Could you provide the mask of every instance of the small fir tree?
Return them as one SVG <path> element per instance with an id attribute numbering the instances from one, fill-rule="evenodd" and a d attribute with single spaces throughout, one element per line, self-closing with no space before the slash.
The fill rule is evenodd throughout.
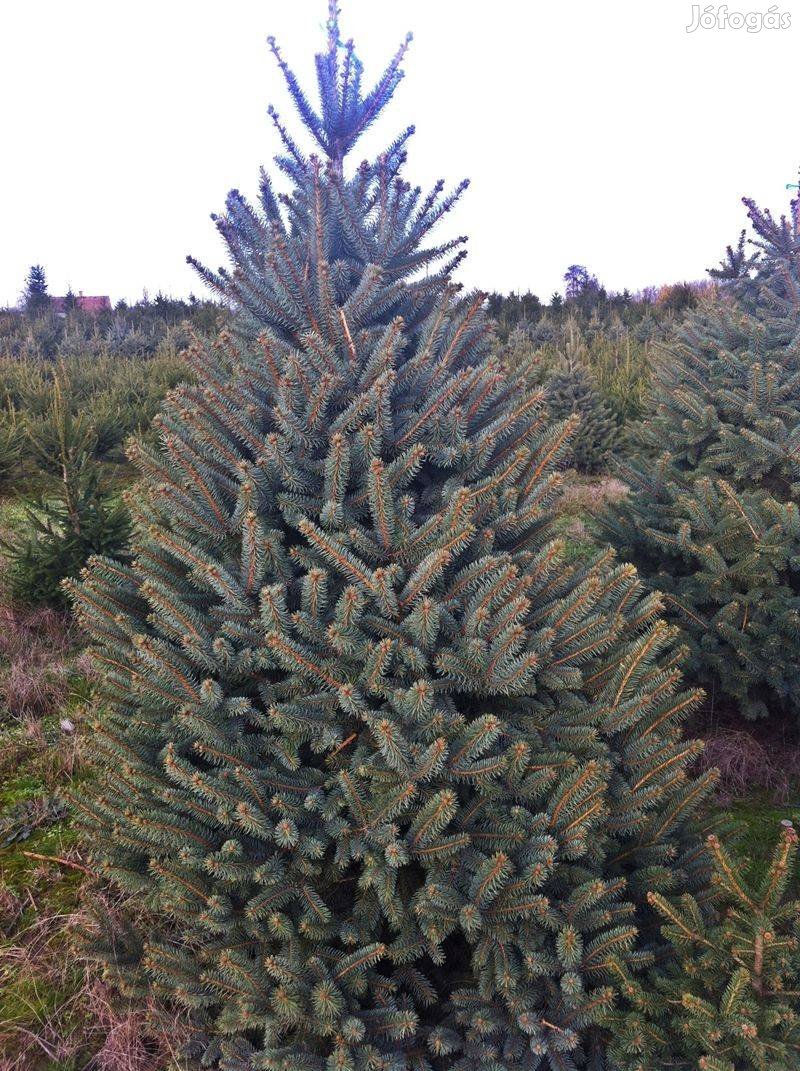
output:
<path id="1" fill-rule="evenodd" d="M 773 713 L 794 718 L 800 713 L 800 439 L 800 240 L 796 201 L 791 218 L 778 220 L 747 202 L 756 237 L 754 258 L 730 249 L 728 270 L 716 273 L 728 279 L 717 297 L 701 305 L 682 330 L 678 344 L 662 353 L 655 370 L 654 414 L 642 424 L 641 453 L 621 470 L 632 491 L 628 499 L 604 519 L 604 528 L 624 555 L 634 561 L 648 582 L 663 594 L 669 618 L 681 625 L 692 644 L 693 668 L 715 702 L 724 700 L 749 719 Z"/>
<path id="2" fill-rule="evenodd" d="M 797 890 L 797 835 L 790 823 L 786 822 L 765 877 L 759 882 L 748 881 L 743 867 L 732 860 L 715 836 L 708 839 L 714 863 L 717 919 L 709 924 L 706 911 L 690 894 L 673 901 L 653 892 L 649 898 L 662 919 L 663 935 L 676 954 L 670 970 L 655 975 L 649 986 L 630 985 L 627 1013 L 613 1016 L 610 1067 L 616 1071 L 650 1071 L 666 1067 L 681 1071 L 773 1071 L 800 1067 L 800 900 L 787 898 L 787 885 L 791 882 Z"/>
<path id="3" fill-rule="evenodd" d="M 645 894 L 695 887 L 707 867 L 692 819 L 714 781 L 689 775 L 700 745 L 682 738 L 681 724 L 699 697 L 681 686 L 681 650 L 632 568 L 601 554 L 589 564 L 566 566 L 550 517 L 574 420 L 551 422 L 541 396 L 492 358 L 483 295 L 460 296 L 450 278 L 463 240 L 428 246 L 427 235 L 461 192 L 423 194 L 401 178 L 409 129 L 375 160 L 350 170 L 347 157 L 395 92 L 407 41 L 370 91 L 352 44 L 340 42 L 337 7 L 331 4 L 327 50 L 316 58 L 321 104 L 316 111 L 271 42 L 302 121 L 323 156 L 306 156 L 273 112 L 285 152 L 277 160 L 294 189 L 279 199 L 263 175 L 258 211 L 234 191 L 219 222 L 234 269 L 204 274 L 238 309 L 233 331 L 189 350 L 197 381 L 175 391 L 160 419 L 160 450 L 133 449 L 142 481 L 130 500 L 136 524 L 130 565 L 97 558 L 71 593 L 105 671 L 95 796 L 81 800 L 98 866 L 159 916 L 162 925 L 109 952 L 109 965 L 133 986 L 150 982 L 196 1011 L 210 1038 L 205 1061 L 276 1071 L 526 1071 L 602 1067 L 605 1036 L 599 1025 L 624 980 L 646 962 L 653 916 Z"/>
<path id="4" fill-rule="evenodd" d="M 18 486 L 20 461 L 23 453 L 23 424 L 18 411 L 10 400 L 0 411 L 0 490 L 5 493 L 13 493 L 15 486 Z"/>
<path id="5" fill-rule="evenodd" d="M 568 323 L 564 353 L 546 381 L 548 403 L 552 416 L 557 419 L 565 419 L 576 413 L 581 420 L 571 441 L 570 463 L 581 473 L 595 474 L 605 469 L 611 455 L 621 444 L 621 428 L 615 415 L 602 397 L 582 353 L 576 322 Z"/>
<path id="6" fill-rule="evenodd" d="M 77 413 L 68 382 L 58 374 L 48 389 L 51 395 L 48 407 L 39 421 L 29 421 L 25 429 L 25 452 L 35 464 L 37 476 L 45 481 L 44 490 L 36 497 L 26 500 L 24 524 L 0 540 L 6 560 L 5 582 L 10 595 L 24 604 L 64 606 L 66 601 L 62 584 L 65 579 L 76 577 L 90 556 L 97 554 L 118 554 L 123 551 L 129 531 L 128 514 L 119 499 L 102 486 L 100 468 L 93 458 L 97 430 L 84 412 Z"/>
<path id="7" fill-rule="evenodd" d="M 32 316 L 37 316 L 50 309 L 50 300 L 44 268 L 40 265 L 33 265 L 29 270 L 26 282 L 24 296 L 25 311 Z"/>

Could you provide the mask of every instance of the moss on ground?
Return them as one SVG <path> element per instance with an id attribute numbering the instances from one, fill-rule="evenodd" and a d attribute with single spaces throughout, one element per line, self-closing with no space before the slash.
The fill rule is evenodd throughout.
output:
<path id="1" fill-rule="evenodd" d="M 800 832 L 800 798 L 785 804 L 779 804 L 761 792 L 752 796 L 734 801 L 725 809 L 725 814 L 731 817 L 736 824 L 738 836 L 733 845 L 734 852 L 747 866 L 747 874 L 750 879 L 757 880 L 765 874 L 779 833 L 781 821 L 790 820 Z M 800 874 L 796 879 L 796 885 L 800 888 Z"/>
<path id="2" fill-rule="evenodd" d="M 596 543 L 587 532 L 581 520 L 567 515 L 560 515 L 556 520 L 554 527 L 556 534 L 564 540 L 564 561 L 569 564 L 587 562 L 597 556 L 598 548 Z"/>
<path id="3" fill-rule="evenodd" d="M 56 862 L 50 863 L 36 856 L 44 856 L 49 859 L 66 858 L 77 843 L 78 835 L 73 816 L 68 813 L 64 818 L 38 826 L 26 838 L 16 840 L 0 849 L 0 888 L 14 896 L 24 896 L 26 901 L 25 909 L 15 928 L 20 929 L 35 919 L 36 914 L 66 915 L 75 910 L 79 891 L 84 875 L 79 871 Z M 8 806 L 40 798 L 45 790 L 43 779 L 35 774 L 24 773 L 7 781 L 0 796 L 0 818 L 8 812 Z"/>

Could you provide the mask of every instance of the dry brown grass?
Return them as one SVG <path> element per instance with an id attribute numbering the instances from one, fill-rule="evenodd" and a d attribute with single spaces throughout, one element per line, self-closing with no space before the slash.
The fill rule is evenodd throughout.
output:
<path id="1" fill-rule="evenodd" d="M 0 895 L 0 925 L 14 929 L 14 939 L 0 944 L 0 989 L 14 997 L 0 997 L 0 1071 L 41 1071 L 56 1067 L 75 1067 L 77 1071 L 166 1071 L 186 1066 L 180 1051 L 189 1039 L 188 1022 L 150 1000 L 136 1003 L 123 999 L 98 973 L 97 968 L 78 950 L 82 943 L 75 938 L 89 931 L 98 909 L 111 924 L 121 911 L 120 904 L 87 883 L 81 896 L 85 905 L 63 915 L 29 910 L 35 901 L 30 890 L 15 895 L 6 889 Z M 33 919 L 20 929 L 19 920 Z"/>
<path id="2" fill-rule="evenodd" d="M 628 494 L 628 485 L 614 476 L 582 477 L 574 474 L 566 485 L 559 503 L 559 510 L 561 514 L 580 516 L 597 514 L 604 506 L 621 501 Z"/>
<path id="3" fill-rule="evenodd" d="M 702 769 L 716 768 L 720 771 L 719 798 L 722 803 L 738 800 L 758 792 L 766 793 L 778 803 L 783 804 L 796 797 L 800 780 L 800 746 L 771 739 L 763 743 L 749 732 L 733 729 L 721 729 L 708 735 L 700 762 Z"/>
<path id="4" fill-rule="evenodd" d="M 0 607 L 0 716 L 20 720 L 46 717 L 59 709 L 68 697 L 70 671 L 68 661 L 74 637 L 68 618 L 63 614 L 47 609 L 23 610 L 3 603 Z"/>
<path id="5" fill-rule="evenodd" d="M 88 871 L 74 844 L 74 834 L 68 822 L 51 820 L 50 803 L 86 772 L 81 765 L 86 744 L 81 729 L 93 701 L 85 681 L 93 676 L 90 660 L 79 649 L 67 616 L 48 609 L 27 610 L 10 605 L 0 593 L 0 789 L 5 788 L 6 816 L 23 807 L 27 833 L 0 852 L 0 1071 L 171 1071 L 183 1066 L 179 1050 L 188 1037 L 186 1023 L 151 1000 L 136 1002 L 122 998 L 84 951 L 83 936 L 98 915 L 113 928 L 123 916 L 121 906 Z"/>

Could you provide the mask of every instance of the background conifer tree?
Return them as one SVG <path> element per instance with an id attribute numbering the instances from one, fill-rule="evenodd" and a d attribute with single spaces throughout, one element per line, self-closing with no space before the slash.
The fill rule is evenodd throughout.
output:
<path id="1" fill-rule="evenodd" d="M 547 379 L 547 399 L 551 414 L 556 419 L 564 419 L 575 413 L 581 420 L 571 441 L 570 462 L 580 473 L 595 474 L 606 468 L 611 453 L 620 446 L 622 437 L 618 419 L 601 396 L 591 372 L 582 358 L 577 326 L 574 321 L 567 325 L 565 352 Z"/>
<path id="2" fill-rule="evenodd" d="M 800 711 L 800 388 L 800 237 L 796 201 L 790 219 L 776 219 L 747 201 L 755 236 L 755 255 L 747 257 L 742 241 L 716 276 L 726 280 L 717 298 L 703 304 L 684 326 L 678 344 L 664 352 L 655 369 L 654 415 L 644 422 L 640 455 L 621 470 L 632 490 L 629 498 L 605 519 L 605 530 L 625 556 L 632 558 L 649 584 L 663 593 L 669 618 L 681 625 L 692 644 L 693 666 L 715 704 L 731 706 L 749 719 L 772 713 L 794 719 Z"/>
<path id="3" fill-rule="evenodd" d="M 26 523 L 20 530 L 0 537 L 0 543 L 5 559 L 5 581 L 8 592 L 17 603 L 65 607 L 66 599 L 62 584 L 65 578 L 75 577 L 92 554 L 118 554 L 123 551 L 129 533 L 128 518 L 121 502 L 103 484 L 100 471 L 93 456 L 97 441 L 97 427 L 91 413 L 76 410 L 70 381 L 58 371 L 49 387 L 49 403 L 40 421 L 30 423 L 24 429 L 24 446 L 35 461 L 37 474 L 44 485 L 39 495 L 24 500 Z M 15 451 L 21 450 L 21 444 L 14 443 Z"/>
<path id="4" fill-rule="evenodd" d="M 103 711 L 96 729 L 98 777 L 94 798 L 80 799 L 98 866 L 161 921 L 110 951 L 108 963 L 133 987 L 149 982 L 195 1010 L 209 1037 L 206 1061 L 270 1071 L 509 1071 L 603 1067 L 605 1035 L 599 1025 L 624 980 L 646 962 L 653 916 L 645 894 L 695 887 L 707 867 L 692 819 L 714 781 L 688 774 L 700 745 L 682 738 L 681 723 L 700 698 L 681 686 L 681 650 L 632 568 L 603 553 L 588 564 L 565 566 L 550 514 L 574 421 L 551 422 L 542 398 L 491 358 L 483 295 L 460 296 L 450 278 L 464 239 L 427 245 L 429 233 L 463 190 L 422 192 L 401 178 L 409 129 L 373 161 L 348 167 L 352 148 L 384 109 L 400 79 L 405 42 L 371 90 L 351 42 L 340 42 L 337 7 L 331 4 L 326 49 L 316 59 L 320 104 L 315 110 L 272 41 L 271 46 L 318 156 L 307 156 L 273 112 L 292 193 L 279 199 L 263 175 L 258 209 L 234 191 L 218 221 L 233 267 L 204 276 L 239 309 L 234 330 L 188 351 L 197 382 L 175 390 L 160 419 L 160 449 L 133 448 L 142 481 L 129 501 L 135 522 L 131 564 L 96 558 L 71 594 L 105 672 Z"/>
<path id="5" fill-rule="evenodd" d="M 72 290 L 71 285 L 68 286 L 67 292 L 63 300 L 63 308 L 65 313 L 68 314 L 75 312 L 80 308 L 78 298 Z"/>
<path id="6" fill-rule="evenodd" d="M 25 286 L 24 299 L 25 311 L 32 316 L 36 316 L 48 310 L 50 306 L 50 301 L 44 268 L 40 265 L 33 265 L 29 270 Z"/>
<path id="7" fill-rule="evenodd" d="M 667 1067 L 682 1071 L 775 1071 L 800 1067 L 800 902 L 797 898 L 797 833 L 787 821 L 775 848 L 770 866 L 761 881 L 748 880 L 747 869 L 730 857 L 715 836 L 709 839 L 714 865 L 716 921 L 709 923 L 696 899 L 687 894 L 674 901 L 654 893 L 650 898 L 662 919 L 663 935 L 678 953 L 669 969 L 653 976 L 650 986 L 631 985 L 628 1012 L 614 1017 L 611 1066 L 619 1071 L 648 1071 Z"/>

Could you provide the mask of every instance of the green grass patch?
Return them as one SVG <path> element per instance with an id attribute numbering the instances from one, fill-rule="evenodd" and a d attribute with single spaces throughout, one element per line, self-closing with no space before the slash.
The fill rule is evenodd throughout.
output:
<path id="1" fill-rule="evenodd" d="M 0 530 L 4 529 L 17 530 L 26 523 L 27 509 L 25 502 L 18 496 L 0 499 Z"/>
<path id="2" fill-rule="evenodd" d="M 800 832 L 800 800 L 781 805 L 763 794 L 732 802 L 724 811 L 735 823 L 738 835 L 732 846 L 734 853 L 746 864 L 748 877 L 757 880 L 765 874 L 779 833 L 781 820 L 790 820 Z M 800 885 L 800 874 L 795 880 Z"/>

